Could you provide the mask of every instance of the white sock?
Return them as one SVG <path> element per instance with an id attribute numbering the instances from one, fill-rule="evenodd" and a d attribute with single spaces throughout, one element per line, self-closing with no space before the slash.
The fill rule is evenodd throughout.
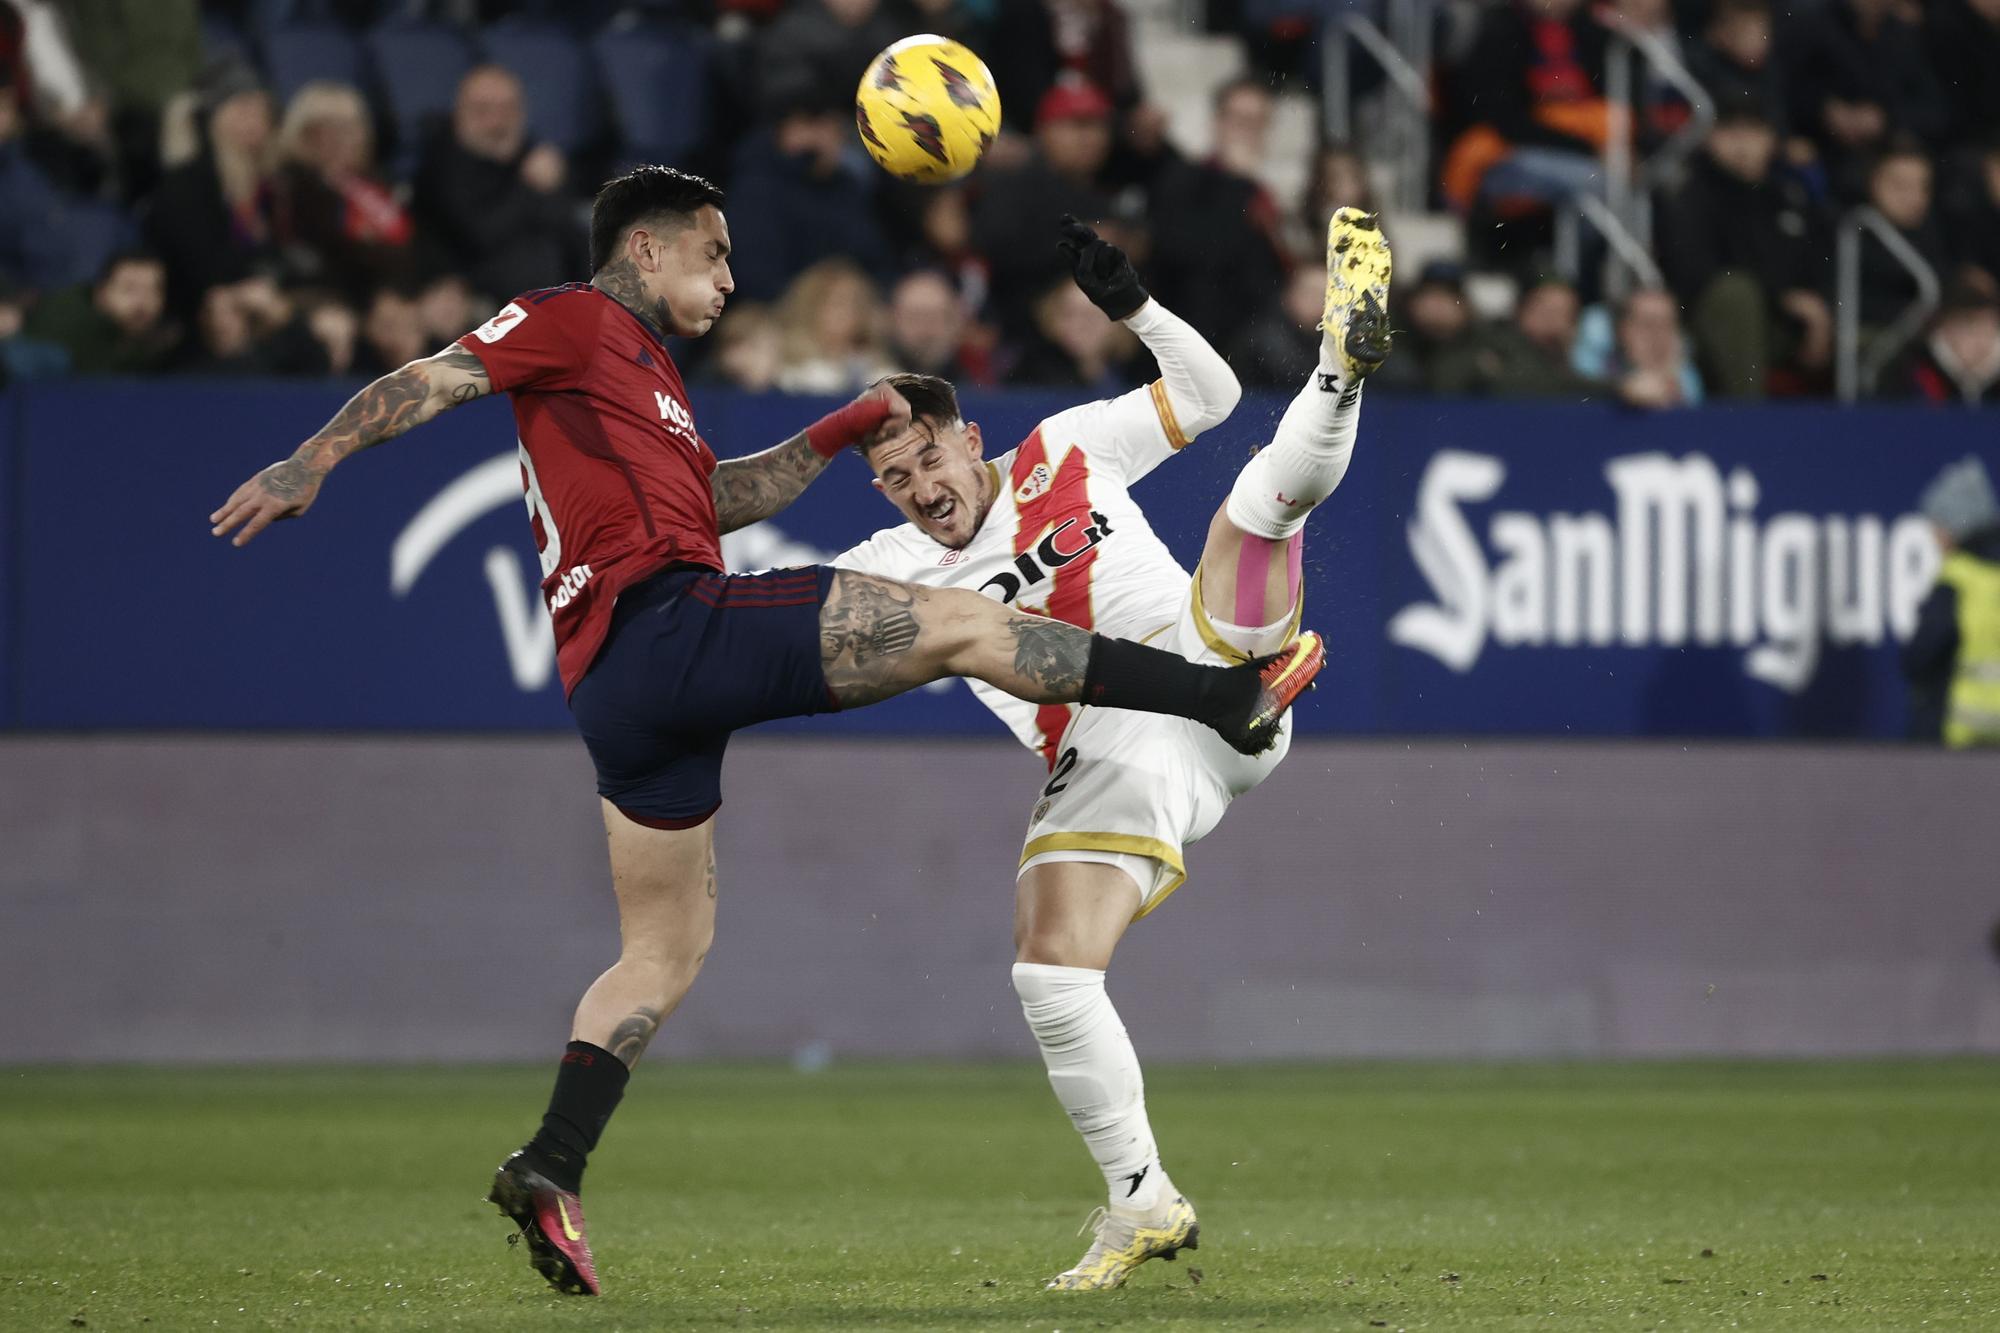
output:
<path id="1" fill-rule="evenodd" d="M 1227 516 L 1242 531 L 1273 540 L 1288 538 L 1303 527 L 1312 508 L 1332 493 L 1347 472 L 1356 437 L 1363 383 L 1344 386 L 1337 358 L 1323 341 L 1319 369 L 1288 407 L 1270 444 L 1256 454 L 1238 476 L 1227 499 Z"/>
<path id="2" fill-rule="evenodd" d="M 1284 618 L 1265 626 L 1243 626 L 1211 618 L 1210 627 L 1226 642 L 1253 657 L 1265 656 L 1276 652 L 1284 646 L 1293 627 L 1294 619 L 1289 610 Z"/>
<path id="3" fill-rule="evenodd" d="M 1016 962 L 1012 972 L 1013 983 L 1047 1066 L 1050 1083 L 1103 1173 L 1113 1206 L 1148 1210 L 1156 1204 L 1166 1181 L 1145 1109 L 1143 1079 L 1135 1051 L 1105 989 L 1105 973 L 1100 970 Z"/>

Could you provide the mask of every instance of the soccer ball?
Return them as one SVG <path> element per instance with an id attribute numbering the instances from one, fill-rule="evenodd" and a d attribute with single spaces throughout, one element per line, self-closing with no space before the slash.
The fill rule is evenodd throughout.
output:
<path id="1" fill-rule="evenodd" d="M 929 34 L 908 37 L 886 48 L 870 63 L 857 90 L 855 103 L 858 134 L 871 157 L 890 174 L 916 183 L 937 184 L 959 179 L 971 171 L 999 131 L 1001 112 L 999 96 L 991 74 L 981 59 L 961 43 Z"/>

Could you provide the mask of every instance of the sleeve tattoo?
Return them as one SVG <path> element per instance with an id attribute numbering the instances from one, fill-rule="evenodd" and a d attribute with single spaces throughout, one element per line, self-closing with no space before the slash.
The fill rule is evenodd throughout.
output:
<path id="1" fill-rule="evenodd" d="M 826 468 L 828 461 L 812 449 L 802 433 L 780 445 L 750 456 L 721 462 L 710 478 L 720 532 L 727 533 L 767 518 L 783 510 Z"/>
<path id="2" fill-rule="evenodd" d="M 474 353 L 455 345 L 434 357 L 411 363 L 369 384 L 353 397 L 320 431 L 300 445 L 291 458 L 266 470 L 261 479 L 264 489 L 281 499 L 295 499 L 322 480 L 335 464 L 352 454 L 398 436 L 442 412 L 492 391 L 485 366 Z M 443 371 L 455 372 L 462 379 L 444 396 L 433 395 L 433 377 Z"/>

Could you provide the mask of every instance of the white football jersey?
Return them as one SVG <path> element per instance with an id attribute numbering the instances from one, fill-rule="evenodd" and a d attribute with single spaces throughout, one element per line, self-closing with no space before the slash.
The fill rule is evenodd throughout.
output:
<path id="1" fill-rule="evenodd" d="M 1127 490 L 1186 442 L 1163 384 L 1158 382 L 1115 399 L 1094 402 L 1049 416 L 1018 448 L 988 462 L 995 499 L 975 537 L 962 549 L 945 548 L 912 523 L 884 530 L 828 562 L 834 566 L 927 586 L 970 587 L 1002 602 L 1114 637 L 1143 639 L 1174 622 L 1188 591 L 1190 575 L 1178 565 Z M 1028 746 L 1053 761 L 1056 741 L 1070 721 L 1075 705 L 1038 705 L 1020 701 L 979 681 L 968 681 L 975 694 Z"/>

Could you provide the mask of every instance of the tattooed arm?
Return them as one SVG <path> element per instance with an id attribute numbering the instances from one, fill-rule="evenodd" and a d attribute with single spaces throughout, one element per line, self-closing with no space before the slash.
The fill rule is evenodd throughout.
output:
<path id="1" fill-rule="evenodd" d="M 455 406 L 492 392 L 485 366 L 474 353 L 455 344 L 436 355 L 410 363 L 361 389 L 322 429 L 298 447 L 290 458 L 269 466 L 241 485 L 224 505 L 211 515 L 212 535 L 223 536 L 240 527 L 232 544 L 241 547 L 273 522 L 302 515 L 311 506 L 327 473 L 346 456 L 393 438 Z"/>
<path id="2" fill-rule="evenodd" d="M 850 444 L 887 439 L 910 426 L 910 407 L 902 395 L 886 383 L 877 383 L 851 403 L 778 446 L 750 456 L 720 462 L 710 478 L 720 532 L 727 533 L 772 516 L 793 502 L 836 454 Z M 866 409 L 864 421 L 854 421 L 853 415 Z"/>
<path id="3" fill-rule="evenodd" d="M 792 503 L 810 482 L 824 470 L 830 460 L 811 449 L 803 432 L 782 444 L 759 453 L 720 462 L 710 478 L 720 532 L 727 533 L 772 516 Z"/>

